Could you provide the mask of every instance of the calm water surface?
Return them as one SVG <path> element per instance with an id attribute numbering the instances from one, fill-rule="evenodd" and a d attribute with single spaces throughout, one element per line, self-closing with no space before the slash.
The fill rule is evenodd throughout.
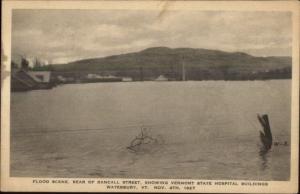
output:
<path id="1" fill-rule="evenodd" d="M 227 81 L 147 82 L 74 84 L 60 86 L 51 90 L 33 91 L 21 93 L 12 93 L 11 102 L 11 176 L 26 177 L 94 177 L 133 178 L 173 178 L 218 179 L 268 180 L 288 180 L 290 175 L 290 100 L 291 80 L 275 80 L 273 81 Z M 261 128 L 256 116 L 258 114 L 268 113 L 275 141 L 287 141 L 289 146 L 274 146 L 270 152 L 263 156 L 259 155 L 260 147 L 259 132 Z M 147 134 L 157 140 L 154 144 L 142 145 L 140 151 L 132 152 L 126 148 L 135 137 L 139 135 L 142 126 L 147 128 Z"/>

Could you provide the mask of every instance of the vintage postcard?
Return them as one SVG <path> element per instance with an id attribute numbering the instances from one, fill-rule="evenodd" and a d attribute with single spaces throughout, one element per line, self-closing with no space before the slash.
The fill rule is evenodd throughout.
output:
<path id="1" fill-rule="evenodd" d="M 298 191 L 299 99 L 299 2 L 294 1 L 106 1 L 2 1 L 1 94 L 1 191 L 45 191 L 134 192 L 156 192 L 197 193 L 201 192 L 264 193 L 294 193 Z"/>

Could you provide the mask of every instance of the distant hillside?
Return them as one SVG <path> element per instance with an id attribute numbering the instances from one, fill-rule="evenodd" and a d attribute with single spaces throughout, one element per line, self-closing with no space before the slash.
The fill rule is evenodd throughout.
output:
<path id="1" fill-rule="evenodd" d="M 188 78 L 195 79 L 229 79 L 234 78 L 231 76 L 237 76 L 236 79 L 240 79 L 240 75 L 258 74 L 256 72 L 275 72 L 275 74 L 270 77 L 272 78 L 278 74 L 279 78 L 282 78 L 282 73 L 285 74 L 283 78 L 289 78 L 290 71 L 292 62 L 290 57 L 257 57 L 241 52 L 227 52 L 215 50 L 201 49 L 185 48 L 152 47 L 138 52 L 116 55 L 100 58 L 95 58 L 76 61 L 65 64 L 51 66 L 52 70 L 60 72 L 69 71 L 106 71 L 115 72 L 116 75 L 136 77 L 141 76 L 141 72 L 146 77 L 155 77 L 163 74 L 176 79 L 180 79 L 180 75 L 182 70 L 182 65 L 184 62 Z M 252 75 L 251 79 L 255 79 L 255 75 Z"/>
<path id="2" fill-rule="evenodd" d="M 245 53 L 237 52 L 232 53 L 214 50 L 185 48 L 177 48 L 173 49 L 165 47 L 152 47 L 139 52 L 111 56 L 100 58 L 96 58 L 81 60 L 62 65 L 55 66 L 57 70 L 112 70 L 119 69 L 138 68 L 142 67 L 147 68 L 164 68 L 172 66 L 180 66 L 184 60 L 186 67 L 209 68 L 223 68 L 254 69 L 276 69 L 291 66 L 291 57 L 255 57 Z"/>

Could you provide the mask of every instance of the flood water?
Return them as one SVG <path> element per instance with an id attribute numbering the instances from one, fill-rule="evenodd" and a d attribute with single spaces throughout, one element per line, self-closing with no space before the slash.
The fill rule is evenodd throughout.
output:
<path id="1" fill-rule="evenodd" d="M 143 82 L 76 84 L 62 85 L 50 90 L 46 90 L 12 93 L 11 100 L 11 168 L 10 175 L 17 177 L 100 177 L 123 178 L 173 178 L 212 179 L 273 180 L 289 180 L 290 172 L 290 102 L 291 80 L 274 80 L 270 81 L 197 81 L 175 82 Z M 258 122 L 257 114 L 268 113 L 274 141 L 288 142 L 287 146 L 273 146 L 268 153 L 261 155 L 259 133 L 262 128 Z M 135 152 L 127 148 L 135 137 L 139 136 L 142 127 L 146 128 L 147 135 L 155 139 L 155 143 L 143 144 Z"/>

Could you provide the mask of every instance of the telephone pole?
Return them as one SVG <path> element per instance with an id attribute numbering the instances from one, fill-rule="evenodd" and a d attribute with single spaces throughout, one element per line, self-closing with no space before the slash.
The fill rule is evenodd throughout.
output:
<path id="1" fill-rule="evenodd" d="M 184 56 L 182 56 L 182 81 L 186 81 L 186 74 L 185 67 Z"/>

